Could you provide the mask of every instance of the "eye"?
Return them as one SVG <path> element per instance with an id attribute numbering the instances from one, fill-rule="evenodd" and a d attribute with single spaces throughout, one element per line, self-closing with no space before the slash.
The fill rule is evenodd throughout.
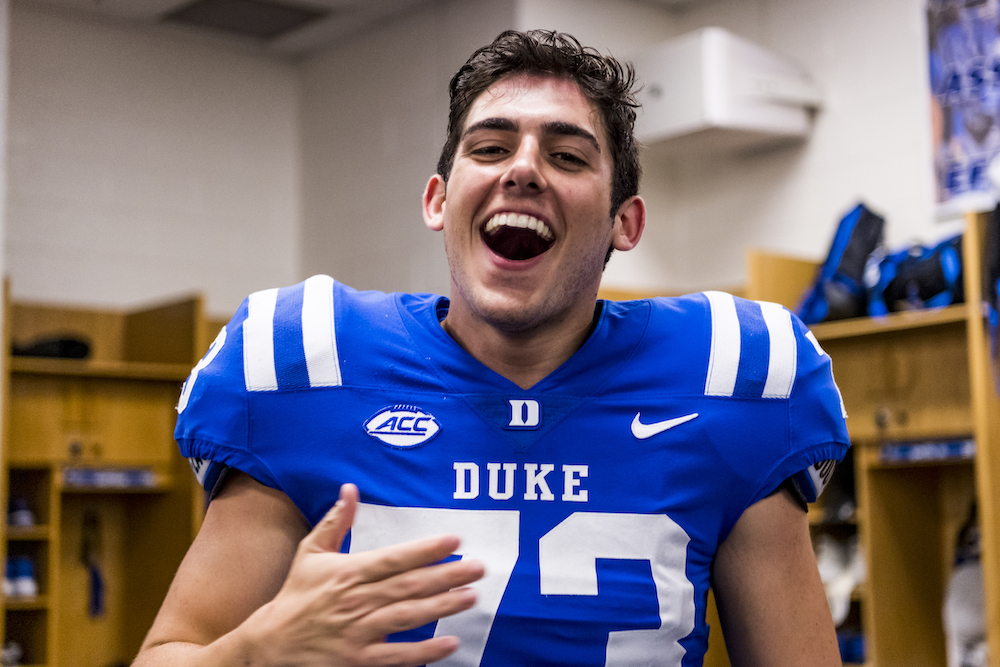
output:
<path id="1" fill-rule="evenodd" d="M 470 157 L 482 161 L 494 161 L 503 159 L 511 152 L 509 147 L 504 141 L 490 138 L 484 138 L 477 141 L 470 142 L 465 154 Z"/>
<path id="2" fill-rule="evenodd" d="M 489 145 L 475 148 L 470 151 L 470 154 L 475 155 L 487 156 L 502 155 L 507 153 L 507 149 L 498 145 Z"/>
<path id="3" fill-rule="evenodd" d="M 556 160 L 567 165 L 578 167 L 586 166 L 587 162 L 576 154 L 570 152 L 560 151 L 552 154 L 552 157 Z"/>

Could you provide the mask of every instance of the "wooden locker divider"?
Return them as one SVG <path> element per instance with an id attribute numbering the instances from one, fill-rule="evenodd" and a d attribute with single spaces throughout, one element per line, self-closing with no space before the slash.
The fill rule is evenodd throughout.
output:
<path id="1" fill-rule="evenodd" d="M 4 423 L 2 500 L 24 496 L 38 518 L 37 526 L 17 529 L 4 525 L 2 544 L 6 551 L 33 555 L 42 594 L 33 600 L 3 599 L 3 637 L 23 644 L 26 664 L 36 667 L 79 665 L 98 667 L 131 660 L 150 625 L 176 569 L 201 523 L 202 496 L 188 465 L 178 453 L 172 437 L 176 403 L 182 382 L 208 345 L 202 299 L 198 296 L 130 311 L 10 302 L 8 289 L 4 302 Z M 66 336 L 85 340 L 91 348 L 87 359 L 11 357 L 11 342 L 22 344 L 52 336 Z M 90 614 L 91 574 L 84 556 L 92 555 L 104 582 L 104 607 L 101 615 Z M 84 554 L 84 541 L 92 548 Z"/>

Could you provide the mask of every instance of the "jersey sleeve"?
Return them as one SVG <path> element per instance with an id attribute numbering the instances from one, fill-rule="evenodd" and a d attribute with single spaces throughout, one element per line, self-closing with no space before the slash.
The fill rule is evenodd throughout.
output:
<path id="1" fill-rule="evenodd" d="M 715 407 L 727 411 L 739 426 L 723 453 L 730 465 L 752 473 L 755 483 L 746 503 L 747 507 L 770 494 L 788 480 L 806 503 L 815 501 L 831 477 L 836 462 L 842 459 L 849 447 L 844 405 L 833 376 L 831 360 L 815 337 L 793 313 L 778 304 L 746 300 L 719 292 L 706 292 L 711 332 L 705 396 L 723 402 Z"/>
<path id="2" fill-rule="evenodd" d="M 789 431 L 791 455 L 788 462 L 791 469 L 786 477 L 805 503 L 815 502 L 822 493 L 832 477 L 837 463 L 846 453 L 850 443 L 846 425 L 847 413 L 833 374 L 832 360 L 824 351 L 813 333 L 793 314 L 789 313 L 795 336 L 797 351 L 795 384 L 789 398 Z"/>
<path id="3" fill-rule="evenodd" d="M 183 386 L 177 407 L 178 417 L 174 435 L 183 456 L 187 457 L 198 480 L 209 494 L 214 494 L 229 468 L 241 470 L 265 485 L 276 487 L 276 482 L 264 463 L 256 458 L 250 450 L 248 427 L 248 398 L 244 376 L 243 343 L 243 328 L 248 312 L 249 299 L 244 301 L 232 319 L 220 332 L 203 358 L 196 364 Z"/>

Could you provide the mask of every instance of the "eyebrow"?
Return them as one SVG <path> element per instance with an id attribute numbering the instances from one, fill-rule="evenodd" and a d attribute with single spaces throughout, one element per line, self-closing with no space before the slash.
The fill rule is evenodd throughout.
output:
<path id="1" fill-rule="evenodd" d="M 598 139 L 592 133 L 577 125 L 562 121 L 543 122 L 542 129 L 543 134 L 551 136 L 568 136 L 581 138 L 591 143 L 597 152 L 601 154 L 601 148 Z M 518 124 L 511 119 L 499 117 L 491 117 L 476 122 L 467 127 L 462 138 L 478 131 L 499 131 L 514 132 L 518 130 Z"/>

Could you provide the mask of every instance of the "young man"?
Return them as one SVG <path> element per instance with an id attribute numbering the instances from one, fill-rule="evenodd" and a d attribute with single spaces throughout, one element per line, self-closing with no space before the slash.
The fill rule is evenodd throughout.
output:
<path id="1" fill-rule="evenodd" d="M 849 446 L 828 358 L 801 324 L 784 309 L 716 293 L 625 303 L 597 302 L 602 269 L 612 249 L 629 250 L 640 240 L 646 213 L 638 189 L 631 71 L 560 34 L 511 32 L 476 53 L 453 80 L 449 138 L 422 202 L 428 227 L 443 232 L 452 278 L 451 297 L 355 292 L 325 276 L 251 296 L 191 374 L 180 399 L 177 437 L 214 499 L 135 665 L 484 665 L 700 665 L 707 643 L 706 594 L 714 585 L 733 665 L 839 666 L 835 636 L 813 556 L 802 502 L 822 490 L 822 474 Z"/>

